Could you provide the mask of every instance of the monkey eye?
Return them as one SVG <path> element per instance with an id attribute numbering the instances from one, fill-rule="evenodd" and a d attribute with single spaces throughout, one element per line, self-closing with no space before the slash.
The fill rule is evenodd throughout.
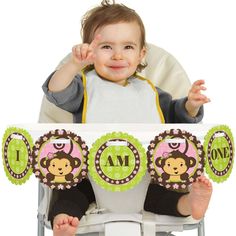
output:
<path id="1" fill-rule="evenodd" d="M 180 165 L 182 168 L 183 164 L 183 163 L 181 163 Z"/>
<path id="2" fill-rule="evenodd" d="M 52 164 L 53 167 L 55 167 L 55 164 Z"/>
<path id="3" fill-rule="evenodd" d="M 172 166 L 169 164 L 171 163 L 166 164 L 168 165 L 168 167 Z"/>
<path id="4" fill-rule="evenodd" d="M 65 167 L 68 167 L 68 164 L 65 164 Z"/>

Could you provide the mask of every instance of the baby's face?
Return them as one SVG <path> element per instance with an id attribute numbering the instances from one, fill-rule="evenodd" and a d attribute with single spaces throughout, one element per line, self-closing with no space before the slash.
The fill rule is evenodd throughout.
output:
<path id="1" fill-rule="evenodd" d="M 137 67 L 140 63 L 145 54 L 145 49 L 141 48 L 140 44 L 141 34 L 139 26 L 136 22 L 119 22 L 121 23 L 112 24 L 99 28 L 95 33 L 95 35 L 100 35 L 98 44 L 94 51 L 95 55 L 94 66 L 98 74 L 105 79 L 121 85 L 125 85 L 128 78 L 135 73 Z"/>

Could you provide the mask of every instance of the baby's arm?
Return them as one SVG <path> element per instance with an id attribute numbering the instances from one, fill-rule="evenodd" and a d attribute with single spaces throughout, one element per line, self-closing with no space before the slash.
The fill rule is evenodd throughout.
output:
<path id="1" fill-rule="evenodd" d="M 80 74 L 81 70 L 86 66 L 90 64 L 93 64 L 94 54 L 94 50 L 97 45 L 97 44 L 100 37 L 99 35 L 95 37 L 95 39 L 90 43 L 92 44 L 83 44 L 75 45 L 72 49 L 72 54 L 70 60 L 66 63 L 58 70 L 55 72 L 50 81 L 48 85 L 49 90 L 52 92 L 57 92 L 61 91 L 67 87 L 69 86 L 69 85 L 77 74 Z"/>
<path id="2" fill-rule="evenodd" d="M 191 117 L 195 117 L 197 115 L 200 108 L 203 104 L 210 102 L 210 99 L 206 96 L 202 94 L 201 95 L 201 91 L 207 90 L 205 89 L 207 88 L 203 86 L 205 82 L 203 81 L 205 80 L 198 80 L 194 82 L 189 92 L 187 101 L 186 102 L 185 107 Z"/>

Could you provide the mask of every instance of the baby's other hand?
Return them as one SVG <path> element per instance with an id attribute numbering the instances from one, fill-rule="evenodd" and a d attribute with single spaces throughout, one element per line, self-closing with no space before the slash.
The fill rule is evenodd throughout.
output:
<path id="1" fill-rule="evenodd" d="M 79 64 L 80 67 L 83 68 L 88 65 L 93 64 L 94 62 L 95 57 L 94 50 L 97 46 L 100 39 L 100 35 L 97 35 L 90 44 L 87 43 L 75 45 L 72 49 L 72 57 L 75 63 Z"/>
<path id="2" fill-rule="evenodd" d="M 205 91 L 206 89 L 205 85 L 204 87 L 205 81 L 203 80 L 198 80 L 194 82 L 189 92 L 187 101 L 185 105 L 185 107 L 188 112 L 190 116 L 195 117 L 197 114 L 201 106 L 206 103 L 210 102 L 210 100 L 208 97 L 201 93 L 201 91 Z"/>

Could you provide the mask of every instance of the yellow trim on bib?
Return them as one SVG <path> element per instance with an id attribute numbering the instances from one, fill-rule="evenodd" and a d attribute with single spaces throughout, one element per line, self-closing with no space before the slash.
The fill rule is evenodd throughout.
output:
<path id="1" fill-rule="evenodd" d="M 136 73 L 135 74 L 134 76 L 141 80 L 146 81 L 147 81 L 147 82 L 151 87 L 155 93 L 156 95 L 156 102 L 157 110 L 159 114 L 161 119 L 161 123 L 165 123 L 165 121 L 163 113 L 160 106 L 159 100 L 159 96 L 158 92 L 153 83 L 149 80 L 141 76 Z"/>
<path id="2" fill-rule="evenodd" d="M 83 104 L 82 119 L 82 123 L 86 123 L 86 119 L 87 107 L 87 101 L 88 99 L 86 85 L 86 79 L 85 72 L 86 68 L 83 68 L 81 72 L 83 85 L 84 89 L 84 100 Z"/>

